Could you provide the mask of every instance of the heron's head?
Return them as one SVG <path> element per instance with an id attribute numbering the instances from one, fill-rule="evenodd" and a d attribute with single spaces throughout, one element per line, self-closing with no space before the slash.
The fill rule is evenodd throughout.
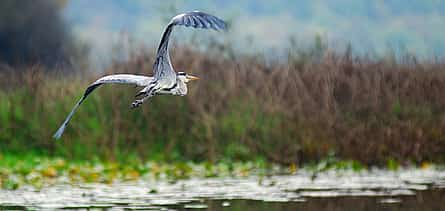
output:
<path id="1" fill-rule="evenodd" d="M 195 76 L 190 75 L 184 72 L 177 72 L 177 78 L 185 83 L 188 83 L 189 81 L 198 80 L 199 78 Z"/>

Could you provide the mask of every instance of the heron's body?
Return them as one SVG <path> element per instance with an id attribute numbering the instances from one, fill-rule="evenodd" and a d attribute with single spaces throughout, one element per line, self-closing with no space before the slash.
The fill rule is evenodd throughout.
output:
<path id="1" fill-rule="evenodd" d="M 54 135 L 54 138 L 59 139 L 63 133 L 73 114 L 90 93 L 102 84 L 114 83 L 123 84 L 132 84 L 140 87 L 144 87 L 135 97 L 141 97 L 132 103 L 133 108 L 138 107 L 148 99 L 156 95 L 163 94 L 176 95 L 183 96 L 187 94 L 187 82 L 198 79 L 197 77 L 189 75 L 183 72 L 175 72 L 171 64 L 168 47 L 169 43 L 169 39 L 174 27 L 174 26 L 181 25 L 188 27 L 219 30 L 225 29 L 225 22 L 214 16 L 201 12 L 195 11 L 193 12 L 184 13 L 174 17 L 167 26 L 162 37 L 158 48 L 155 62 L 153 66 L 153 77 L 139 75 L 125 74 L 118 74 L 105 76 L 97 80 L 88 87 L 82 97 L 74 107 L 58 130 Z"/>

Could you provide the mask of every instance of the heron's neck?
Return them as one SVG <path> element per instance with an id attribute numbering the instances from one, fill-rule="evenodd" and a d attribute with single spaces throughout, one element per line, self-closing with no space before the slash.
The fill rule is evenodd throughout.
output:
<path id="1" fill-rule="evenodd" d="M 187 86 L 185 82 L 179 79 L 177 79 L 177 90 L 176 90 L 178 95 L 186 95 L 188 91 Z"/>

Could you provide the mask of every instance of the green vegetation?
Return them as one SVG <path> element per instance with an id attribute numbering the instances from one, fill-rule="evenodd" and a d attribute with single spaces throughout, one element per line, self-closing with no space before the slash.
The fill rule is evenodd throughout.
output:
<path id="1" fill-rule="evenodd" d="M 202 77 L 200 81 L 189 84 L 189 95 L 185 97 L 165 96 L 154 97 L 139 109 L 133 110 L 129 107 L 137 88 L 119 85 L 105 85 L 93 93 L 79 109 L 60 141 L 53 141 L 52 135 L 61 123 L 90 82 L 94 81 L 99 75 L 54 75 L 54 71 L 46 71 L 40 67 L 32 67 L 29 71 L 1 72 L 0 107 L 0 153 L 20 155 L 31 152 L 39 156 L 58 157 L 68 160 L 99 160 L 122 162 L 132 158 L 144 161 L 175 162 L 246 162 L 254 160 L 263 160 L 269 163 L 302 166 L 309 163 L 321 163 L 333 153 L 339 161 L 350 160 L 342 165 L 360 169 L 356 162 L 365 166 L 376 165 L 396 168 L 400 165 L 429 163 L 443 163 L 445 159 L 445 99 L 445 70 L 444 65 L 440 61 L 419 63 L 415 58 L 409 57 L 400 60 L 352 58 L 350 54 L 341 55 L 333 54 L 322 48 L 309 54 L 292 53 L 287 63 L 267 61 L 263 58 L 243 56 L 235 60 L 230 59 L 233 51 L 229 48 L 212 48 L 202 53 L 184 47 L 175 49 L 173 56 L 176 68 Z M 146 74 L 151 71 L 153 55 L 149 54 L 134 58 L 126 63 L 116 63 L 108 69 L 107 73 L 130 73 Z M 214 58 L 213 53 L 227 56 Z"/>
<path id="2" fill-rule="evenodd" d="M 31 185 L 36 188 L 59 183 L 77 184 L 82 183 L 105 183 L 107 184 L 120 181 L 130 181 L 140 179 L 161 179 L 173 182 L 179 179 L 184 179 L 192 177 L 219 177 L 228 176 L 241 177 L 248 176 L 253 174 L 261 176 L 273 171 L 278 172 L 277 168 L 272 169 L 273 166 L 267 165 L 262 161 L 250 162 L 221 162 L 212 164 L 207 162 L 202 163 L 186 162 L 179 162 L 171 163 L 151 161 L 145 162 L 138 159 L 129 159 L 124 162 L 102 161 L 98 159 L 69 161 L 59 157 L 53 157 L 39 156 L 31 154 L 17 155 L 5 154 L 0 157 L 0 189 L 16 189 L 23 185 Z M 288 170 L 284 169 L 279 171 L 286 172 Z"/>
<path id="3" fill-rule="evenodd" d="M 221 177 L 240 177 L 257 176 L 260 184 L 265 177 L 272 175 L 295 174 L 301 170 L 312 173 L 312 178 L 315 179 L 319 173 L 327 171 L 336 171 L 340 173 L 343 171 L 352 171 L 357 172 L 369 170 L 367 166 L 357 161 L 349 160 L 340 160 L 331 155 L 317 163 L 309 163 L 301 167 L 294 164 L 287 166 L 272 164 L 263 160 L 258 160 L 251 162 L 234 162 L 227 160 L 220 161 L 215 163 L 205 162 L 194 162 L 190 161 L 184 162 L 177 161 L 175 162 L 145 161 L 134 157 L 119 161 L 100 160 L 99 158 L 88 160 L 68 160 L 61 157 L 45 156 L 29 153 L 17 155 L 7 153 L 0 155 L 0 189 L 14 190 L 27 185 L 38 189 L 57 184 L 67 184 L 76 185 L 86 183 L 99 183 L 110 184 L 116 182 L 136 181 L 140 179 L 147 180 L 161 180 L 173 183 L 181 179 L 196 178 Z M 390 170 L 397 170 L 400 164 L 390 159 L 386 168 Z M 428 163 L 423 163 L 420 168 L 424 169 L 429 168 L 441 168 Z M 149 191 L 155 193 L 157 189 L 153 189 Z"/>

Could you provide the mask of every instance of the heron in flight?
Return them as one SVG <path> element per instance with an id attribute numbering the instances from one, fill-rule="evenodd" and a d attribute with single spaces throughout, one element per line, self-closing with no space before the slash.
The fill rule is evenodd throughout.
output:
<path id="1" fill-rule="evenodd" d="M 171 19 L 162 36 L 157 52 L 156 59 L 153 66 L 153 77 L 140 75 L 124 74 L 118 74 L 105 76 L 97 80 L 89 86 L 88 86 L 83 95 L 71 111 L 63 123 L 54 135 L 54 139 L 59 139 L 62 135 L 65 129 L 76 110 L 91 92 L 101 85 L 110 83 L 127 84 L 132 84 L 137 86 L 144 87 L 136 96 L 137 99 L 132 103 L 131 107 L 134 108 L 138 107 L 148 99 L 156 95 L 165 94 L 176 95 L 183 96 L 187 94 L 187 83 L 190 81 L 200 79 L 184 72 L 176 72 L 173 68 L 170 60 L 168 44 L 170 36 L 175 26 L 183 26 L 197 28 L 220 30 L 223 30 L 227 27 L 224 21 L 212 15 L 197 11 L 193 11 L 177 15 Z"/>

